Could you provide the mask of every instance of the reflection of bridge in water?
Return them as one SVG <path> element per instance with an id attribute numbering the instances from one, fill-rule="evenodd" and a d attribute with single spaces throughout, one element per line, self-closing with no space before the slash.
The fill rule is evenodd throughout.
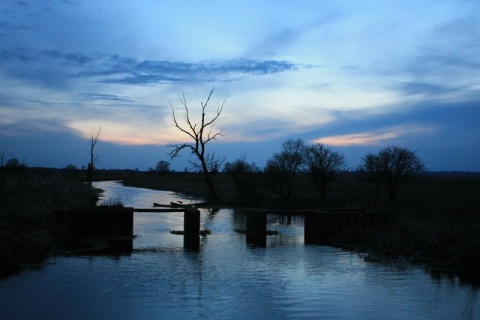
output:
<path id="1" fill-rule="evenodd" d="M 364 228 L 376 224 L 383 223 L 386 218 L 386 214 L 360 211 L 333 211 L 313 209 L 307 210 L 250 210 L 246 211 L 247 225 L 247 242 L 255 245 L 266 246 L 266 235 L 270 235 L 267 229 L 268 220 L 266 215 L 278 215 L 287 225 L 292 216 L 302 216 L 304 219 L 304 244 L 332 244 L 333 238 L 341 232 L 346 227 Z"/>
<path id="2" fill-rule="evenodd" d="M 106 241 L 106 247 L 119 245 L 121 250 L 127 252 L 133 250 L 133 218 L 134 212 L 150 212 L 155 213 L 184 212 L 184 230 L 180 232 L 184 238 L 184 249 L 199 250 L 201 233 L 200 226 L 200 211 L 196 206 L 187 205 L 157 208 L 148 208 L 100 207 L 85 211 L 71 211 L 59 213 L 59 217 L 65 221 L 69 231 L 71 246 L 81 246 L 84 239 L 102 239 Z M 234 230 L 246 235 L 246 243 L 266 248 L 267 236 L 275 234 L 267 229 L 268 222 L 267 215 L 273 215 L 278 216 L 280 220 L 287 224 L 296 216 L 302 216 L 304 220 L 304 244 L 331 244 L 334 237 L 340 233 L 346 228 L 365 228 L 385 222 L 388 215 L 376 212 L 350 211 L 319 210 L 315 209 L 307 210 L 254 209 L 241 209 L 240 213 L 245 215 L 246 221 L 246 230 Z"/>
<path id="3" fill-rule="evenodd" d="M 386 219 L 386 214 L 375 212 L 367 212 L 355 210 L 348 211 L 308 209 L 304 210 L 268 209 L 243 209 L 239 212 L 246 217 L 246 230 L 234 230 L 240 233 L 244 233 L 246 237 L 246 243 L 262 247 L 266 247 L 267 241 L 267 236 L 274 235 L 277 233 L 267 230 L 268 221 L 267 217 L 273 215 L 278 216 L 283 223 L 288 224 L 294 216 L 302 216 L 304 219 L 304 244 L 331 244 L 334 237 L 341 232 L 345 227 L 356 228 L 363 228 L 377 224 L 385 223 Z M 136 212 L 184 212 L 184 248 L 198 250 L 200 242 L 200 211 L 194 206 L 184 206 L 181 208 L 143 209 L 136 208 L 132 210 Z"/>

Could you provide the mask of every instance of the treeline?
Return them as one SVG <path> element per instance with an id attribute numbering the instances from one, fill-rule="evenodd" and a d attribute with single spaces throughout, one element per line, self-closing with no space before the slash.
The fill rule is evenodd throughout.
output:
<path id="1" fill-rule="evenodd" d="M 237 191 L 241 195 L 248 193 L 255 193 L 259 183 L 258 178 L 261 173 L 264 184 L 268 184 L 269 191 L 282 198 L 292 198 L 295 177 L 300 173 L 308 176 L 321 201 L 326 199 L 332 185 L 340 173 L 346 170 L 347 164 L 344 154 L 322 144 L 307 144 L 301 139 L 289 139 L 283 143 L 280 151 L 272 155 L 268 160 L 265 167 L 261 168 L 253 162 L 249 162 L 246 155 L 242 155 L 239 159 L 228 162 L 211 154 L 205 157 L 209 174 L 215 174 L 221 172 L 231 175 Z M 368 153 L 362 159 L 362 164 L 356 169 L 360 178 L 373 183 L 387 193 L 390 199 L 396 199 L 400 187 L 406 182 L 418 176 L 424 171 L 425 167 L 421 159 L 412 150 L 395 146 L 382 148 L 377 154 Z M 148 172 L 156 172 L 161 174 L 170 173 L 170 162 L 163 160 L 158 162 L 156 169 L 150 168 Z M 194 170 L 200 168 L 193 163 Z M 222 198 L 221 192 L 217 197 Z"/>

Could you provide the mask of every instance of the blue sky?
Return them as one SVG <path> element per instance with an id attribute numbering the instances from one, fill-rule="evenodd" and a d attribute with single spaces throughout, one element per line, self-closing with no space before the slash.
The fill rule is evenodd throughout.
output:
<path id="1" fill-rule="evenodd" d="M 100 168 L 140 168 L 154 167 L 159 160 L 168 160 L 169 145 L 185 141 L 186 137 L 173 126 L 170 104 L 181 113 L 180 95 L 184 94 L 193 115 L 197 114 L 211 89 L 215 88 L 209 109 L 212 113 L 226 99 L 224 108 L 214 127 L 225 135 L 209 145 L 217 156 L 233 161 L 243 154 L 260 166 L 290 138 L 302 138 L 308 143 L 323 143 L 345 154 L 349 168 L 356 168 L 365 154 L 392 145 L 407 147 L 417 152 L 430 170 L 480 171 L 480 2 L 475 0 L 396 1 L 157 1 L 3 0 L 0 5 L 0 151 L 33 166 L 64 167 L 70 163 L 80 167 L 87 164 L 89 155 L 89 136 L 101 126 L 101 140 L 97 146 Z M 171 163 L 178 171 L 188 166 L 186 153 Z"/>

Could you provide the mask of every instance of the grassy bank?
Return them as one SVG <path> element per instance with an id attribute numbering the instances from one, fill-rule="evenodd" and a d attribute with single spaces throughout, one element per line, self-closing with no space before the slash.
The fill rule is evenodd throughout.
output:
<path id="1" fill-rule="evenodd" d="M 89 186 L 81 182 L 83 177 L 77 173 L 45 169 L 33 169 L 21 168 L 16 170 L 1 170 L 0 175 L 0 277 L 4 277 L 19 271 L 25 266 L 40 263 L 54 251 L 61 246 L 65 238 L 65 230 L 54 220 L 54 211 L 64 210 L 92 205 L 92 197 Z"/>

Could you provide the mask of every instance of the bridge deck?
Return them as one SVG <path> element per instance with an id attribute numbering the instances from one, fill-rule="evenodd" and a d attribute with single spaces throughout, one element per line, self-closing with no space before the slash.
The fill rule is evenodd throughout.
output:
<path id="1" fill-rule="evenodd" d="M 160 209 L 156 208 L 134 208 L 133 211 L 136 212 L 184 212 L 185 210 L 185 208 L 164 208 Z"/>

